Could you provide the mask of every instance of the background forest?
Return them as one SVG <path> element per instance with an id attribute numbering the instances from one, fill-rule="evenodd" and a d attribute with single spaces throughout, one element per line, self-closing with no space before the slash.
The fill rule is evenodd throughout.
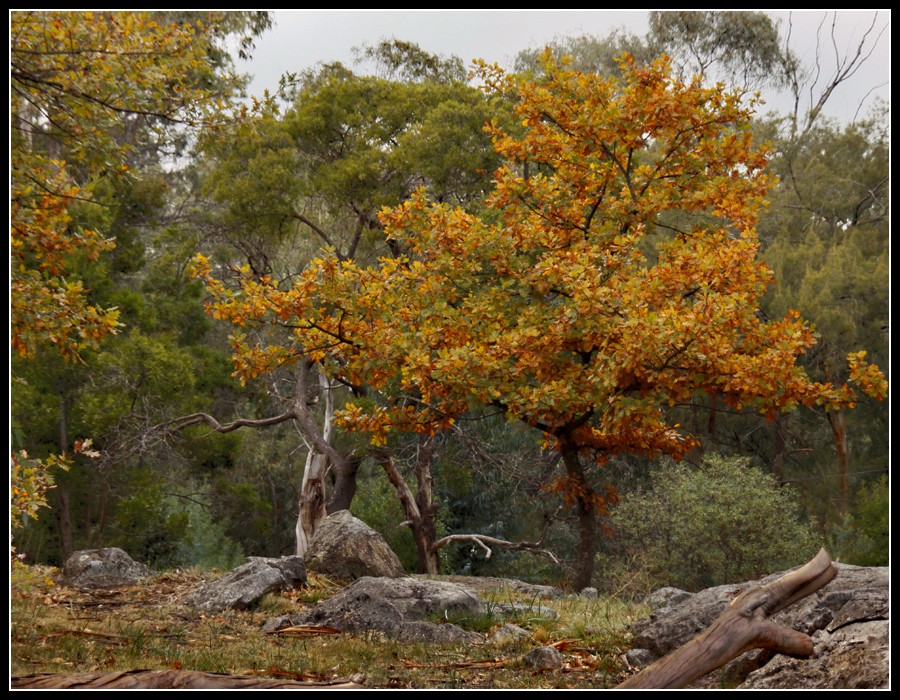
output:
<path id="1" fill-rule="evenodd" d="M 846 361 L 858 352 L 888 374 L 889 104 L 874 104 L 851 123 L 830 122 L 820 114 L 880 38 L 874 28 L 845 54 L 829 81 L 815 83 L 824 66 L 803 63 L 791 51 L 790 36 L 763 13 L 652 12 L 648 35 L 573 36 L 549 48 L 572 62 L 555 65 L 536 51 L 520 53 L 509 83 L 398 39 L 360 48 L 358 66 L 330 64 L 284 78 L 278 95 L 245 96 L 246 78 L 233 71 L 272 24 L 267 13 L 11 13 L 11 409 L 13 545 L 26 562 L 60 565 L 76 549 L 117 545 L 151 567 L 230 567 L 248 557 L 299 553 L 325 513 L 345 508 L 381 532 L 411 571 L 498 575 L 637 593 L 663 583 L 694 589 L 801 563 L 825 545 L 836 560 L 863 565 L 888 564 L 889 403 L 874 390 L 849 400 L 787 401 L 765 412 L 704 384 L 665 408 L 685 449 L 645 444 L 583 444 L 561 429 L 538 431 L 549 413 L 515 414 L 503 387 L 480 386 L 465 399 L 417 374 L 415 338 L 371 334 L 373 344 L 395 337 L 387 367 L 361 355 L 363 331 L 355 318 L 403 320 L 416 303 L 424 319 L 444 293 L 407 299 L 387 282 L 435 283 L 412 275 L 417 249 L 398 221 L 382 217 L 418 192 L 462 221 L 494 222 L 498 168 L 531 183 L 552 175 L 539 163 L 495 147 L 486 123 L 525 143 L 531 126 L 515 108 L 515 85 L 554 86 L 576 72 L 622 82 L 666 54 L 672 82 L 697 77 L 706 90 L 720 81 L 748 102 L 756 91 L 787 90 L 796 97 L 794 111 L 777 115 L 759 108 L 748 128 L 769 154 L 760 178 L 772 184 L 755 225 L 760 254 L 776 278 L 751 314 L 766 323 L 800 312 L 816 339 L 797 361 L 814 384 L 841 387 L 861 372 L 879 386 L 874 367 Z M 700 214 L 680 210 L 647 213 L 649 247 Z M 378 270 L 381 305 L 355 294 L 336 270 Z M 536 371 L 529 386 L 546 392 L 557 409 L 571 399 Z M 316 303 L 289 297 L 311 279 L 317 272 Z M 549 285 L 540 298 L 552 307 L 563 293 Z M 460 282 L 474 299 L 482 277 Z M 453 401 L 453 421 L 437 416 Z"/>

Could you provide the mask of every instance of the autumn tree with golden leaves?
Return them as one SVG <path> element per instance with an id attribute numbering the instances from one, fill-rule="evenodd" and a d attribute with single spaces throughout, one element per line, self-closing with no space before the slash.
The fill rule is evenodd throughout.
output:
<path id="1" fill-rule="evenodd" d="M 759 257 L 755 228 L 770 186 L 765 145 L 754 144 L 750 129 L 752 111 L 736 92 L 675 79 L 665 59 L 640 68 L 624 58 L 620 80 L 571 70 L 547 56 L 542 80 L 535 82 L 482 65 L 481 76 L 488 90 L 515 96 L 521 135 L 490 127 L 496 149 L 507 163 L 495 173 L 495 186 L 478 215 L 430 199 L 426 190 L 380 216 L 387 237 L 402 253 L 366 267 L 330 254 L 314 261 L 286 288 L 248 274 L 239 293 L 217 284 L 207 260 L 197 262 L 212 294 L 212 313 L 237 325 L 234 348 L 238 374 L 250 378 L 305 356 L 321 363 L 330 376 L 355 387 L 367 387 L 370 396 L 346 403 L 337 418 L 346 428 L 369 433 L 374 444 L 383 444 L 397 431 L 431 433 L 451 426 L 459 415 L 476 406 L 492 406 L 534 427 L 561 457 L 566 475 L 548 486 L 577 511 L 581 546 L 571 582 L 577 589 L 590 584 L 600 516 L 613 495 L 604 485 L 601 466 L 619 452 L 682 457 L 697 443 L 678 423 L 677 406 L 711 394 L 732 407 L 751 407 L 769 416 L 804 405 L 852 407 L 855 388 L 812 382 L 796 361 L 814 342 L 813 334 L 795 312 L 771 322 L 762 318 L 758 302 L 774 279 Z M 292 331 L 292 344 L 260 347 L 239 329 L 256 322 L 280 324 Z M 849 358 L 851 380 L 868 393 L 884 394 L 884 377 L 858 353 Z"/>

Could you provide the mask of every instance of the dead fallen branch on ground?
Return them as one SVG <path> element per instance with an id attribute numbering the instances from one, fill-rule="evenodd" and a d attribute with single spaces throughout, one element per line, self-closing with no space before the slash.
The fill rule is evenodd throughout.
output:
<path id="1" fill-rule="evenodd" d="M 681 688 L 724 665 L 744 652 L 758 647 L 794 657 L 808 657 L 814 652 L 812 639 L 806 634 L 778 625 L 767 618 L 827 585 L 838 573 L 828 553 L 823 548 L 810 562 L 770 583 L 750 588 L 736 597 L 725 611 L 701 634 L 622 683 L 618 688 Z"/>
<path id="2" fill-rule="evenodd" d="M 364 676 L 358 675 L 348 679 L 319 682 L 306 682 L 258 677 L 247 675 L 231 675 L 182 670 L 135 670 L 107 673 L 57 674 L 37 674 L 11 677 L 11 688 L 16 689 L 211 689 L 350 689 L 363 688 Z"/>

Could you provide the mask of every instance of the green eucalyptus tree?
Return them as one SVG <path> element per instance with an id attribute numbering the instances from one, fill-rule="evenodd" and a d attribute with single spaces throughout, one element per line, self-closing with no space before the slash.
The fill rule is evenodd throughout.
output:
<path id="1" fill-rule="evenodd" d="M 771 213 L 762 226 L 770 241 L 765 253 L 782 282 L 771 291 L 768 309 L 773 313 L 796 307 L 815 324 L 820 340 L 804 361 L 822 380 L 844 382 L 840 362 L 847 353 L 866 348 L 872 361 L 888 367 L 889 274 L 889 145 L 886 120 L 878 118 L 841 127 L 824 121 L 786 142 L 774 165 L 783 182 L 773 197 Z M 851 415 L 839 410 L 824 411 L 831 440 L 815 431 L 810 438 L 815 445 L 831 446 L 831 450 L 818 448 L 813 452 L 823 463 L 823 473 L 837 475 L 822 482 L 837 485 L 825 501 L 838 515 L 848 515 L 851 501 L 851 472 L 877 471 L 887 465 L 887 406 L 867 403 Z M 791 448 L 782 442 L 782 450 Z"/>

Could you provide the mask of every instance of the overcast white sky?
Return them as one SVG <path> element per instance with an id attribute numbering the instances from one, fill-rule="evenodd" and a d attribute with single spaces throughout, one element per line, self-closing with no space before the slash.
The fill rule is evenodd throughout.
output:
<path id="1" fill-rule="evenodd" d="M 468 66 L 476 57 L 511 68 L 515 55 L 523 49 L 538 48 L 560 36 L 586 34 L 606 35 L 618 26 L 642 35 L 648 28 L 647 11 L 593 10 L 547 10 L 515 11 L 490 10 L 426 11 L 394 10 L 296 10 L 274 12 L 276 27 L 259 38 L 252 62 L 241 67 L 255 76 L 250 91 L 257 96 L 265 89 L 275 89 L 282 74 L 311 68 L 320 63 L 340 61 L 352 68 L 354 48 L 391 38 L 414 42 L 430 53 L 459 56 Z M 837 49 L 845 53 L 856 46 L 878 11 L 872 38 L 884 29 L 874 54 L 861 71 L 830 100 L 830 116 L 851 120 L 858 105 L 873 90 L 890 100 L 890 10 L 839 11 L 836 29 L 838 33 Z M 825 11 L 772 12 L 785 23 L 790 13 L 792 20 L 795 52 L 810 61 L 815 57 L 816 31 Z M 823 36 L 830 41 L 823 56 L 823 65 L 829 73 L 834 70 L 834 46 L 830 45 L 831 14 Z"/>

